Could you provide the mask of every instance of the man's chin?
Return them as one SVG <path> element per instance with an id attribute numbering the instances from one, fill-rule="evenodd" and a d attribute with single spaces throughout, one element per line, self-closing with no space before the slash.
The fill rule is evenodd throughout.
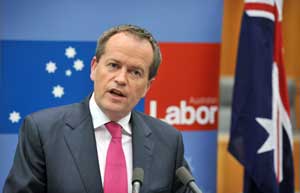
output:
<path id="1" fill-rule="evenodd" d="M 119 107 L 109 106 L 109 107 L 104 109 L 104 113 L 110 118 L 114 117 L 114 119 L 116 118 L 120 119 L 126 116 L 129 112 L 130 111 L 125 111 L 124 108 Z"/>

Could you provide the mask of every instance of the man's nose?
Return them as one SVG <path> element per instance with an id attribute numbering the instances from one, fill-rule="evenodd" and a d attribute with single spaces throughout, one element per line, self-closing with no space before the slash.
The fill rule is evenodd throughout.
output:
<path id="1" fill-rule="evenodd" d="M 126 85 L 127 77 L 127 71 L 124 67 L 123 69 L 120 69 L 116 75 L 115 80 L 119 85 Z"/>

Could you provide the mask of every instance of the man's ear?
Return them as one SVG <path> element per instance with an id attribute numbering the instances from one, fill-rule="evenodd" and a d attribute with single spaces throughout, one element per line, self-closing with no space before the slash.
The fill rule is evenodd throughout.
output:
<path id="1" fill-rule="evenodd" d="M 98 63 L 96 57 L 94 56 L 91 61 L 90 74 L 90 78 L 93 82 L 95 78 L 95 74 L 97 63 Z"/>
<path id="2" fill-rule="evenodd" d="M 149 90 L 152 84 L 155 79 L 156 78 L 153 78 L 149 80 L 147 84 L 147 86 L 144 93 L 143 97 L 145 97 L 145 96 Z"/>

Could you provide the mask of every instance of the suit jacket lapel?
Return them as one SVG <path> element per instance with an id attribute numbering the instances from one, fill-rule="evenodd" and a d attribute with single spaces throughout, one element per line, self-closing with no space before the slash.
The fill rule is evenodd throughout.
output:
<path id="1" fill-rule="evenodd" d="M 149 177 L 151 166 L 151 161 L 153 152 L 154 142 L 151 135 L 152 133 L 149 127 L 148 126 L 137 112 L 133 111 L 132 114 L 131 120 L 133 139 L 132 138 L 133 146 L 133 169 L 138 167 L 143 168 L 144 172 L 144 182 L 151 178 Z M 143 184 L 141 192 L 145 192 L 143 190 L 145 186 Z"/>
<path id="2" fill-rule="evenodd" d="M 87 193 L 101 193 L 103 192 L 99 167 L 97 153 L 96 145 L 95 136 L 89 109 L 88 105 L 89 101 L 88 97 L 83 103 L 79 104 L 79 108 L 75 108 L 69 116 L 67 116 L 65 120 L 68 127 L 64 132 L 65 136 L 65 140 L 73 157 L 80 174 Z"/>
<path id="3" fill-rule="evenodd" d="M 102 184 L 98 161 L 95 137 L 92 121 L 88 105 L 89 103 L 89 96 L 84 102 L 79 104 L 79 108 L 74 108 L 71 114 L 66 116 L 65 121 L 68 127 L 64 132 L 66 142 L 73 157 L 80 174 L 87 193 L 103 193 Z M 138 113 L 133 110 L 131 120 L 132 129 L 133 157 L 133 168 L 142 167 L 144 171 L 144 181 L 150 178 L 151 161 L 154 147 L 154 142 L 151 136 L 151 130 Z M 141 192 L 144 192 L 145 186 L 142 186 Z"/>

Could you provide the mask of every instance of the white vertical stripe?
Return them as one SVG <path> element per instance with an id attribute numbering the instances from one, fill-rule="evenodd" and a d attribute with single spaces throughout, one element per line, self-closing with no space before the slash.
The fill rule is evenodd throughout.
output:
<path id="1" fill-rule="evenodd" d="M 279 84 L 279 75 L 277 66 L 276 62 L 273 63 L 272 76 L 272 112 L 273 128 L 275 133 L 274 138 L 274 150 L 273 154 L 274 160 L 274 168 L 276 175 L 279 179 L 279 182 L 281 182 L 283 178 L 282 171 L 282 153 L 283 155 L 282 148 L 282 139 L 283 141 L 282 132 L 282 126 L 280 118 L 279 101 L 280 101 Z M 278 169 L 278 167 L 279 163 L 280 165 Z"/>

